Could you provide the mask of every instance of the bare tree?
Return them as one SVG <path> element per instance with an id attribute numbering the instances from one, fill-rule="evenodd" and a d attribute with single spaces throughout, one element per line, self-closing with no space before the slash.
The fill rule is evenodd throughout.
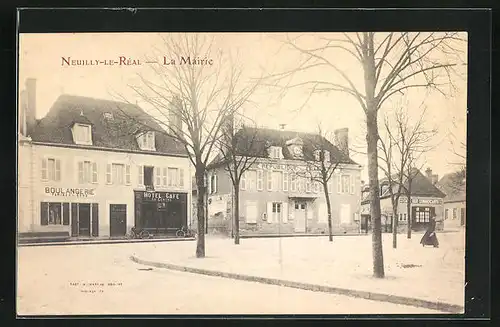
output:
<path id="1" fill-rule="evenodd" d="M 392 125 L 389 116 L 384 116 L 384 130 L 386 137 L 379 136 L 379 150 L 381 163 L 380 168 L 384 173 L 387 180 L 389 194 L 390 196 L 393 214 L 392 228 L 393 238 L 393 248 L 397 248 L 398 216 L 398 209 L 399 199 L 405 189 L 406 182 L 411 186 L 411 182 L 414 177 L 414 170 L 415 158 L 421 157 L 425 153 L 429 151 L 434 147 L 431 143 L 433 138 L 437 133 L 436 129 L 426 128 L 424 118 L 426 113 L 426 109 L 423 110 L 414 124 L 407 113 L 407 109 L 401 106 L 395 111 Z"/>
<path id="2" fill-rule="evenodd" d="M 306 179 L 313 183 L 318 183 L 322 188 L 325 198 L 327 207 L 329 240 L 331 243 L 333 240 L 332 213 L 329 184 L 334 173 L 340 164 L 340 160 L 334 160 L 331 156 L 332 143 L 328 141 L 327 134 L 322 129 L 321 125 L 318 125 L 317 134 L 314 139 L 308 141 L 310 146 L 312 153 L 304 153 L 303 160 L 306 164 L 305 169 L 295 171 L 294 174 L 299 177 Z"/>
<path id="3" fill-rule="evenodd" d="M 197 225 L 198 231 L 196 255 L 199 259 L 205 257 L 205 195 L 206 191 L 205 178 L 207 164 L 211 158 L 221 133 L 225 117 L 235 112 L 247 102 L 260 83 L 261 79 L 244 80 L 243 71 L 230 52 L 216 51 L 217 37 L 194 33 L 189 34 L 171 34 L 162 37 L 161 48 L 156 51 L 164 56 L 162 61 L 151 65 L 151 75 L 138 74 L 138 83 L 129 86 L 137 96 L 150 107 L 150 113 L 161 127 L 155 132 L 165 134 L 179 142 L 184 147 L 195 170 L 195 176 L 198 193 L 197 202 Z M 172 119 L 178 121 L 172 125 Z"/>
<path id="4" fill-rule="evenodd" d="M 308 99 L 316 92 L 341 92 L 351 95 L 359 104 L 366 116 L 367 133 L 366 138 L 367 143 L 371 217 L 373 222 L 373 272 L 375 277 L 384 278 L 384 269 L 381 230 L 381 218 L 378 175 L 378 111 L 388 99 L 414 88 L 424 88 L 446 94 L 444 87 L 448 85 L 453 86 L 452 75 L 455 71 L 455 67 L 460 61 L 459 55 L 461 50 L 456 47 L 463 40 L 459 33 L 453 32 L 440 33 L 406 32 L 377 33 L 373 32 L 364 32 L 360 33 L 344 33 L 339 36 L 317 36 L 322 45 L 306 46 L 300 45 L 300 36 L 292 39 L 287 36 L 285 44 L 302 56 L 301 61 L 293 64 L 295 68 L 279 74 L 274 74 L 275 84 L 286 91 L 298 87 L 311 87 Z M 360 77 L 365 85 L 359 86 L 352 74 L 345 71 L 338 61 L 338 50 L 349 56 L 360 70 Z M 317 69 L 330 73 L 323 73 L 324 79 L 308 79 L 304 81 L 296 81 L 297 73 Z M 338 77 L 340 81 L 331 81 L 332 76 Z"/>
<path id="5" fill-rule="evenodd" d="M 225 170 L 227 171 L 232 183 L 234 198 L 233 224 L 234 228 L 234 240 L 235 244 L 240 244 L 239 223 L 240 188 L 241 180 L 247 170 L 253 166 L 257 159 L 267 152 L 269 146 L 267 142 L 259 137 L 257 128 L 245 126 L 242 118 L 236 119 L 237 114 L 233 114 L 227 117 L 227 122 L 223 128 L 223 133 L 217 142 L 220 153 L 220 158 L 224 164 Z"/>

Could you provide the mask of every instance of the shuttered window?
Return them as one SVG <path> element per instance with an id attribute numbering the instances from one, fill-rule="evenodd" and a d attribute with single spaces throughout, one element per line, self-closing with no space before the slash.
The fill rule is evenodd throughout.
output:
<path id="1" fill-rule="evenodd" d="M 343 224 L 350 224 L 351 222 L 351 209 L 350 204 L 341 204 L 340 218 L 340 222 Z"/>
<path id="2" fill-rule="evenodd" d="M 327 204 L 325 203 L 321 203 L 319 204 L 318 213 L 318 223 L 327 223 L 328 221 Z"/>
<path id="3" fill-rule="evenodd" d="M 61 162 L 59 159 L 51 158 L 43 158 L 41 164 L 41 174 L 42 180 L 47 181 L 60 181 L 61 179 Z"/>
<path id="4" fill-rule="evenodd" d="M 255 201 L 246 201 L 246 203 L 245 208 L 246 206 L 245 215 L 246 223 L 257 223 L 258 213 L 257 206 L 257 202 Z"/>

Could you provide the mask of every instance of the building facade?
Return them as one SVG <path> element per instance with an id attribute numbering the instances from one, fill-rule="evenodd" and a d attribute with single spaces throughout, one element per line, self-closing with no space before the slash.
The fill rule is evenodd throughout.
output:
<path id="1" fill-rule="evenodd" d="M 26 88 L 21 95 L 20 122 L 18 150 L 19 173 L 18 178 L 18 231 L 20 235 L 37 233 L 66 232 L 70 237 L 87 238 L 124 237 L 132 227 L 145 228 L 153 234 L 169 234 L 187 224 L 191 211 L 191 192 L 189 159 L 181 146 L 160 132 L 160 127 L 138 106 L 118 102 L 75 96 L 63 95 L 58 98 L 46 116 L 38 121 L 34 119 L 36 92 L 34 80 L 28 80 Z"/>
<path id="2" fill-rule="evenodd" d="M 445 196 L 435 185 L 437 179 L 437 175 L 432 175 L 432 171 L 428 169 L 425 177 L 420 171 L 416 170 L 412 174 L 413 177 L 411 185 L 410 208 L 410 214 L 408 214 L 408 197 L 404 192 L 400 195 L 397 209 L 398 231 L 403 232 L 407 230 L 408 223 L 408 219 L 412 219 L 411 227 L 413 231 L 420 231 L 426 229 L 432 215 L 436 214 L 436 230 L 443 230 L 444 222 L 444 203 L 443 199 Z M 386 179 L 379 181 L 380 189 L 381 222 L 382 228 L 382 232 L 392 232 L 392 225 L 394 218 L 392 203 L 388 184 Z M 370 204 L 368 197 L 369 191 L 368 186 L 364 186 L 362 192 L 362 229 L 366 232 L 371 229 Z M 397 187 L 393 185 L 394 194 L 397 194 Z M 408 185 L 408 180 L 404 181 L 406 188 Z"/>
<path id="3" fill-rule="evenodd" d="M 455 230 L 466 227 L 466 178 L 465 169 L 444 175 L 443 178 L 439 181 L 438 186 L 446 195 L 444 199 L 444 228 L 447 230 Z"/>
<path id="4" fill-rule="evenodd" d="M 250 167 L 243 175 L 240 183 L 239 200 L 239 217 L 240 231 L 241 235 L 254 233 L 267 234 L 283 234 L 304 233 L 328 234 L 327 206 L 323 186 L 302 173 L 307 167 L 306 157 L 311 157 L 311 143 L 315 141 L 316 135 L 279 130 L 263 129 L 254 129 L 255 134 L 266 143 L 265 151 L 257 151 Z M 329 160 L 339 163 L 328 183 L 329 196 L 331 204 L 333 230 L 335 234 L 352 233 L 360 233 L 360 176 L 361 166 L 350 159 L 347 150 L 347 130 L 342 130 L 345 140 L 343 150 L 328 141 Z M 225 228 L 229 232 L 233 227 L 234 195 L 232 182 L 225 164 L 216 162 L 210 166 L 208 173 L 208 217 L 209 229 Z"/>

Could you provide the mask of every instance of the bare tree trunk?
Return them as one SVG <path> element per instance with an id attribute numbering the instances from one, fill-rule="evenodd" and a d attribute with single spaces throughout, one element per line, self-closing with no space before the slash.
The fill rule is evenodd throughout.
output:
<path id="1" fill-rule="evenodd" d="M 197 205 L 198 237 L 197 236 L 196 258 L 205 258 L 205 199 L 206 189 L 204 177 L 204 169 L 197 168 L 195 173 L 197 188 L 198 190 Z"/>
<path id="2" fill-rule="evenodd" d="M 331 203 L 328 194 L 328 190 L 325 182 L 323 185 L 325 196 L 327 207 L 328 220 L 329 240 L 331 243 L 333 240 L 333 235 L 332 220 L 331 207 Z"/>
<path id="3" fill-rule="evenodd" d="M 381 213 L 379 193 L 378 168 L 378 160 L 377 147 L 378 137 L 377 112 L 372 104 L 367 110 L 367 145 L 370 194 L 370 210 L 373 227 L 372 241 L 373 253 L 373 269 L 374 277 L 381 278 L 385 277 L 384 269 L 381 226 Z"/>
<path id="4" fill-rule="evenodd" d="M 411 180 L 409 177 L 408 181 L 407 200 L 407 238 L 411 240 L 412 225 L 411 206 Z"/>
<path id="5" fill-rule="evenodd" d="M 239 223 L 239 180 L 234 187 L 234 209 L 235 207 L 234 214 L 234 242 L 236 245 L 240 244 Z"/>
<path id="6" fill-rule="evenodd" d="M 393 248 L 396 249 L 397 247 L 397 242 L 398 224 L 398 218 L 397 203 L 399 199 L 396 199 L 396 204 L 393 203 L 393 219 L 392 223 L 393 241 Z"/>

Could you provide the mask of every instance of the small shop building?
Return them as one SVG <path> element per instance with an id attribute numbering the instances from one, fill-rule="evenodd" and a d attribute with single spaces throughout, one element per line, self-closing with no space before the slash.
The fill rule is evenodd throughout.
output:
<path id="1" fill-rule="evenodd" d="M 144 228 L 156 235 L 173 233 L 187 223 L 191 208 L 190 164 L 184 148 L 178 143 L 161 132 L 161 127 L 137 105 L 72 95 L 61 95 L 42 119 L 36 120 L 36 80 L 28 79 L 21 96 L 18 154 L 18 231 L 20 236 L 65 233 L 74 238 L 123 238 L 132 227 Z"/>
<path id="2" fill-rule="evenodd" d="M 445 230 L 457 230 L 465 227 L 466 223 L 466 178 L 465 169 L 444 175 L 438 182 L 438 187 L 447 195 L 444 199 L 444 226 Z"/>
<path id="3" fill-rule="evenodd" d="M 314 158 L 314 142 L 319 142 L 319 136 L 315 134 L 265 128 L 244 128 L 237 133 L 239 148 L 237 153 L 252 158 L 250 168 L 243 174 L 239 189 L 240 207 L 239 214 L 240 234 L 328 234 L 328 220 L 326 200 L 322 186 L 317 182 L 297 173 L 306 167 L 306 158 Z M 349 158 L 348 145 L 348 129 L 336 130 L 336 146 L 322 137 L 321 142 L 328 143 L 325 160 L 338 162 L 338 166 L 328 183 L 329 197 L 331 202 L 333 230 L 335 234 L 359 233 L 360 229 L 359 219 L 360 211 L 360 178 L 361 166 Z M 208 230 L 225 228 L 228 233 L 232 232 L 233 224 L 234 200 L 233 187 L 229 174 L 226 170 L 226 164 L 219 159 L 215 159 L 209 167 L 207 179 L 208 185 Z M 253 146 L 245 141 L 253 139 Z"/>
<path id="4" fill-rule="evenodd" d="M 437 179 L 437 175 L 433 175 L 431 169 L 426 169 L 426 175 L 424 175 L 416 168 L 412 174 L 410 203 L 410 215 L 408 215 L 408 197 L 404 192 L 399 196 L 398 211 L 398 231 L 403 232 L 407 230 L 408 219 L 412 219 L 411 227 L 413 231 L 420 231 L 426 229 L 430 221 L 431 216 L 436 215 L 436 230 L 443 230 L 444 211 L 443 200 L 445 194 L 436 187 Z M 387 179 L 383 179 L 379 182 L 380 188 L 381 224 L 382 232 L 392 232 L 392 225 L 394 218 L 391 197 Z M 367 184 L 362 187 L 361 222 L 362 228 L 364 232 L 368 232 L 371 228 L 371 223 L 369 193 L 369 188 Z M 394 194 L 397 192 L 397 185 L 392 185 Z M 408 188 L 408 180 L 404 180 L 404 185 Z"/>

